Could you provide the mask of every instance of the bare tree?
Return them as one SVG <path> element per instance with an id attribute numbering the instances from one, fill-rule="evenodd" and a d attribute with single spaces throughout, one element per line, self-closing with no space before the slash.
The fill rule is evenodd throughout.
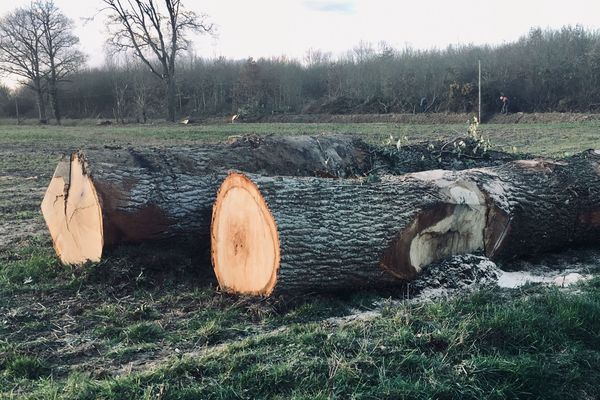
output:
<path id="1" fill-rule="evenodd" d="M 141 71 L 141 65 L 136 65 L 134 70 L 133 77 L 133 83 L 134 99 L 136 118 L 137 122 L 145 124 L 147 123 L 148 104 L 149 96 L 148 83 L 144 71 Z"/>
<path id="2" fill-rule="evenodd" d="M 43 62 L 47 71 L 46 79 L 47 79 L 51 103 L 56 121 L 60 124 L 61 119 L 61 115 L 58 98 L 58 83 L 66 80 L 67 77 L 78 70 L 85 61 L 86 58 L 84 54 L 76 48 L 79 42 L 79 38 L 73 34 L 73 22 L 62 13 L 56 6 L 53 0 L 39 0 L 32 4 L 32 12 L 42 26 L 43 33 L 43 37 L 40 43 L 44 53 Z"/>
<path id="3" fill-rule="evenodd" d="M 20 8 L 7 14 L 0 20 L 0 69 L 4 72 L 21 78 L 20 83 L 32 89 L 36 94 L 38 113 L 40 123 L 47 123 L 43 84 L 45 75 L 42 44 L 44 32 L 41 22 L 34 15 L 30 9 Z"/>
<path id="4" fill-rule="evenodd" d="M 117 51 L 131 51 L 160 79 L 164 82 L 167 96 L 168 120 L 174 122 L 176 115 L 176 86 L 175 63 L 178 52 L 189 48 L 190 43 L 187 34 L 191 32 L 204 33 L 210 33 L 214 31 L 213 25 L 206 23 L 206 16 L 185 9 L 179 0 L 102 0 L 109 12 L 108 23 L 112 35 L 108 43 Z"/>

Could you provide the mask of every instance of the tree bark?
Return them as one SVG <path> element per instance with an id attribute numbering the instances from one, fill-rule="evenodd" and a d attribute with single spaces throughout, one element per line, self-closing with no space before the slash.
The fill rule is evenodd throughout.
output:
<path id="1" fill-rule="evenodd" d="M 46 108 L 43 90 L 41 86 L 41 82 L 37 81 L 35 84 L 36 99 L 38 108 L 39 122 L 41 124 L 46 124 L 47 122 L 46 112 Z"/>
<path id="2" fill-rule="evenodd" d="M 263 174 L 345 177 L 365 174 L 370 168 L 369 147 L 363 142 L 351 136 L 336 136 L 246 137 L 228 145 L 222 144 L 164 148 L 87 150 L 64 158 L 59 164 L 42 203 L 42 210 L 53 239 L 56 251 L 64 263 L 71 264 L 100 259 L 105 247 L 119 243 L 174 239 L 193 236 L 208 243 L 211 208 L 219 185 L 229 169 L 241 169 Z"/>
<path id="3" fill-rule="evenodd" d="M 382 178 L 381 182 L 369 183 L 356 180 L 325 180 L 313 178 L 267 177 L 236 173 L 229 175 L 220 188 L 213 208 L 211 246 L 213 265 L 221 287 L 229 292 L 268 296 L 276 292 L 351 289 L 358 287 L 379 287 L 412 279 L 431 263 L 455 254 L 482 252 L 495 260 L 536 254 L 575 245 L 600 242 L 600 151 L 588 151 L 564 160 L 556 161 L 539 159 L 515 161 L 498 167 L 455 171 L 436 170 Z"/>
<path id="4" fill-rule="evenodd" d="M 62 117 L 60 107 L 58 96 L 58 90 L 56 81 L 56 77 L 49 80 L 49 91 L 51 103 L 54 114 L 55 119 L 57 124 L 60 125 Z"/>
<path id="5" fill-rule="evenodd" d="M 458 184 L 476 187 L 485 200 L 486 220 L 484 225 L 482 249 L 489 258 L 496 260 L 501 260 L 534 255 L 545 252 L 556 251 L 573 246 L 600 243 L 600 150 L 589 150 L 563 160 L 536 159 L 515 161 L 491 168 L 482 168 L 460 171 L 427 171 L 405 175 L 401 179 L 416 179 L 443 187 L 451 187 Z M 397 276 L 411 278 L 417 271 L 411 263 L 403 262 L 393 271 Z M 463 236 L 479 236 L 478 232 L 465 230 L 467 224 L 460 228 L 466 231 Z M 401 234 L 412 241 L 414 234 L 410 229 Z M 426 217 L 420 216 L 413 222 L 413 226 L 419 226 Z M 415 229 L 422 238 L 424 230 L 420 227 Z M 439 240 L 439 232 L 435 232 Z M 456 194 L 458 189 L 452 189 Z"/>
<path id="6" fill-rule="evenodd" d="M 324 291 L 399 285 L 416 276 L 428 263 L 450 255 L 482 250 L 486 210 L 485 199 L 475 186 L 467 182 L 457 182 L 441 187 L 434 177 L 431 182 L 410 177 L 388 177 L 384 182 L 368 183 L 363 181 L 289 177 L 270 177 L 233 173 L 223 182 L 214 205 L 211 232 L 211 250 L 214 269 L 221 287 L 228 292 L 261 295 L 289 292 Z"/>
<path id="7" fill-rule="evenodd" d="M 175 122 L 176 118 L 176 109 L 177 105 L 176 96 L 176 83 L 174 77 L 167 77 L 165 81 L 166 82 L 167 98 L 168 119 L 167 120 L 171 122 Z"/>
<path id="8" fill-rule="evenodd" d="M 575 245 L 595 243 L 600 243 L 600 152 L 596 150 L 589 150 L 559 161 L 541 159 L 517 161 L 486 171 L 471 173 L 472 179 L 476 181 L 489 199 L 490 207 L 486 233 L 486 254 L 492 259 L 506 259 L 558 250 Z"/>

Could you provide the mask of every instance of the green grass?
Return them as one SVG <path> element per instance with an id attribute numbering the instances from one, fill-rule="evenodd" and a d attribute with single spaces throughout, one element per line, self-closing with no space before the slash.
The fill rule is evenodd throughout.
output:
<path id="1" fill-rule="evenodd" d="M 157 341 L 163 338 L 164 334 L 164 331 L 162 327 L 156 323 L 152 322 L 143 322 L 128 326 L 125 331 L 124 336 L 127 342 L 134 343 L 147 343 Z"/>
<path id="2" fill-rule="evenodd" d="M 49 375 L 50 371 L 46 364 L 42 361 L 35 357 L 29 356 L 24 356 L 15 356 L 7 359 L 4 364 L 3 371 L 4 375 L 13 378 L 20 379 L 35 380 L 41 377 Z"/>
<path id="3" fill-rule="evenodd" d="M 40 284 L 50 281 L 57 276 L 59 270 L 65 271 L 65 267 L 60 265 L 52 248 L 47 245 L 43 246 L 39 243 L 33 243 L 22 247 L 18 253 L 10 253 L 6 252 L 0 259 L 0 285 L 7 287 L 21 287 L 24 285 L 29 285 L 35 287 Z"/>
<path id="4" fill-rule="evenodd" d="M 192 357 L 172 354 L 163 365 L 153 371 L 135 373 L 117 378 L 96 379 L 88 375 L 72 375 L 64 380 L 35 380 L 28 382 L 31 398 L 42 398 L 53 393 L 62 399 L 101 398 L 105 399 L 142 398 L 151 394 L 163 399 L 232 399 L 237 398 L 310 399 L 315 398 L 406 399 L 500 399 L 511 398 L 575 399 L 600 397 L 600 316 L 600 280 L 584 286 L 577 295 L 550 289 L 531 288 L 520 292 L 483 291 L 467 297 L 450 301 L 388 307 L 384 315 L 368 321 L 358 321 L 340 326 L 320 322 L 293 324 L 283 330 L 256 335 L 201 352 Z"/>
<path id="5" fill-rule="evenodd" d="M 391 295 L 397 300 L 403 295 L 388 292 L 308 296 L 291 299 L 254 299 L 226 295 L 217 291 L 209 265 L 196 265 L 189 257 L 164 251 L 164 257 L 147 257 L 145 247 L 123 248 L 101 263 L 71 268 L 58 264 L 37 207 L 61 153 L 80 147 L 111 145 L 155 145 L 220 141 L 241 134 L 351 133 L 380 144 L 392 134 L 395 138 L 407 136 L 410 141 L 456 137 L 466 131 L 466 125 L 334 124 L 231 124 L 196 126 L 110 126 L 13 126 L 0 123 L 0 227 L 12 227 L 3 235 L 15 235 L 9 246 L 0 247 L 0 398 L 17 399 L 331 399 L 502 399 L 600 399 L 600 279 L 596 278 L 569 292 L 535 286 L 513 291 L 481 291 L 463 298 L 419 304 L 384 300 Z M 600 146 L 600 122 L 594 121 L 568 123 L 489 125 L 479 127 L 498 149 L 558 156 Z M 383 302 L 382 314 L 372 319 L 338 323 L 335 318 L 377 307 Z"/>
<path id="6" fill-rule="evenodd" d="M 208 142 L 220 141 L 243 134 L 291 134 L 347 133 L 363 137 L 372 142 L 382 142 L 391 135 L 397 138 L 406 136 L 411 142 L 422 140 L 456 137 L 465 133 L 468 125 L 464 124 L 426 124 L 354 123 L 343 124 L 329 123 L 256 123 L 200 125 L 186 126 L 161 124 L 154 126 L 133 125 L 102 127 L 92 125 L 74 126 L 44 126 L 26 125 L 22 126 L 0 125 L 0 143 L 8 144 L 37 143 L 41 146 L 48 145 L 68 148 L 98 145 L 161 144 L 188 142 Z M 592 121 L 513 124 L 485 124 L 480 126 L 480 131 L 490 137 L 493 145 L 509 150 L 515 147 L 519 151 L 542 155 L 562 155 L 566 152 L 570 153 L 598 146 L 600 121 Z"/>

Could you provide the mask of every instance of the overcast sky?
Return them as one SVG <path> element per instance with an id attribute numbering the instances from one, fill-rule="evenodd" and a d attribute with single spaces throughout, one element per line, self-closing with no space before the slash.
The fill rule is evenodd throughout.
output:
<path id="1" fill-rule="evenodd" d="M 267 57 L 285 55 L 301 60 L 308 48 L 317 48 L 338 55 L 364 41 L 376 44 L 383 39 L 394 47 L 443 48 L 450 44 L 483 43 L 497 44 L 515 40 L 534 26 L 557 28 L 569 24 L 579 24 L 592 29 L 600 29 L 600 0 L 572 0 L 568 1 L 548 0 L 432 0 L 426 1 L 408 0 L 183 0 L 187 8 L 208 14 L 218 28 L 218 36 L 214 38 L 199 38 L 195 43 L 196 54 L 210 57 L 221 56 L 238 59 L 250 57 Z M 98 14 L 100 0 L 54 0 L 64 13 L 75 21 L 83 49 L 89 56 L 89 66 L 101 65 L 104 59 L 103 45 L 106 35 L 102 14 Z M 29 4 L 31 0 L 0 0 L 0 15 L 16 7 Z M 95 15 L 91 23 L 84 20 Z"/>

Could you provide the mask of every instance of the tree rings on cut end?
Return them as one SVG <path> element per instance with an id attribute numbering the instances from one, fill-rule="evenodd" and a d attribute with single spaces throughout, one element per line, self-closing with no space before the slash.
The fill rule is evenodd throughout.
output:
<path id="1" fill-rule="evenodd" d="M 56 253 L 64 264 L 79 264 L 89 261 L 99 261 L 102 255 L 103 243 L 103 228 L 102 213 L 98 197 L 93 182 L 85 172 L 84 161 L 75 153 L 70 157 L 65 157 L 59 162 L 41 205 L 41 210 L 51 235 Z"/>
<path id="2" fill-rule="evenodd" d="M 280 244 L 276 224 L 271 212 L 258 187 L 245 175 L 238 173 L 231 173 L 222 183 L 213 207 L 211 231 L 211 249 L 213 266 L 220 285 L 225 291 L 242 294 L 265 295 L 271 294 L 276 284 L 280 261 Z"/>

